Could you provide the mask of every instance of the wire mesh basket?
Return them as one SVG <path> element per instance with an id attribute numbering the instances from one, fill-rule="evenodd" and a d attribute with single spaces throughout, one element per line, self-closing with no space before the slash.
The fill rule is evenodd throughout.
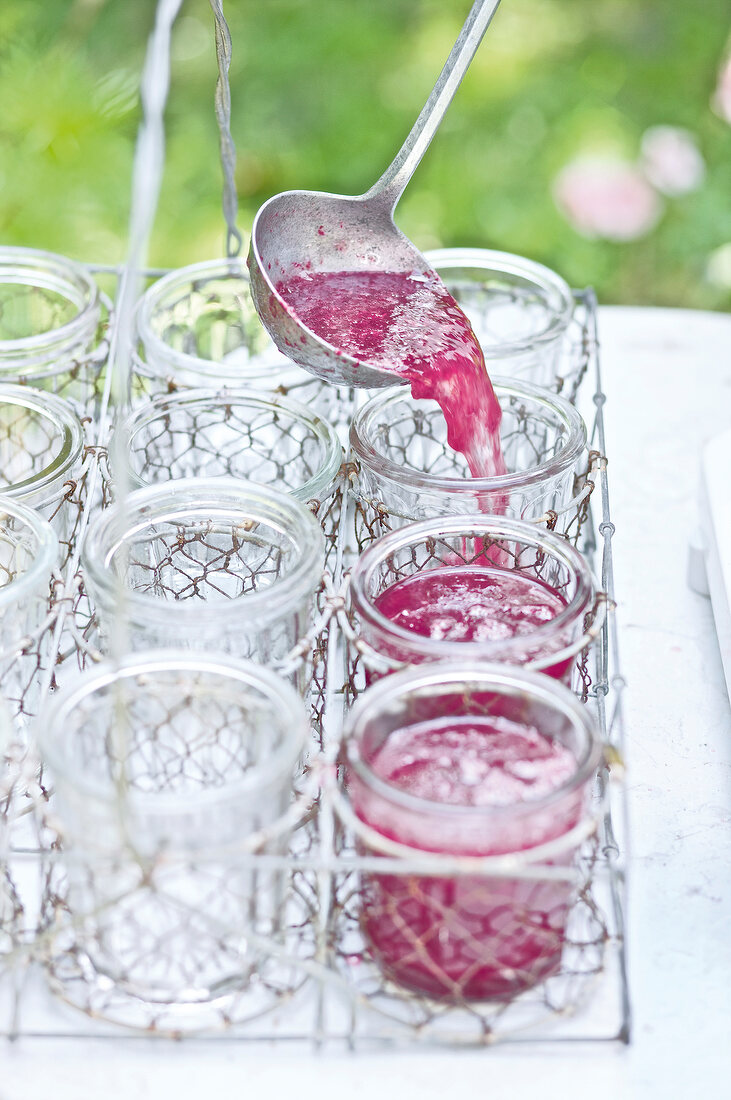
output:
<path id="1" fill-rule="evenodd" d="M 630 1017 L 623 934 L 623 838 L 621 688 L 613 617 L 601 618 L 576 659 L 575 687 L 598 721 L 604 752 L 588 814 L 544 852 L 492 857 L 440 856 L 388 848 L 352 811 L 339 772 L 343 718 L 361 691 L 364 654 L 346 607 L 347 572 L 362 547 L 393 526 L 387 505 L 361 493 L 357 465 L 349 455 L 325 491 L 307 501 L 326 535 L 322 579 L 308 627 L 270 666 L 288 677 L 307 666 L 306 700 L 310 711 L 310 741 L 292 778 L 292 794 L 283 810 L 251 824 L 239 838 L 218 837 L 202 851 L 141 846 L 127 831 L 122 844 L 102 854 L 103 873 L 78 857 L 69 834 L 68 813 L 25 737 L 10 737 L 0 781 L 0 1023 L 5 1035 L 120 1035 L 122 1028 L 156 1036 L 224 1035 L 245 1040 L 279 1039 L 356 1044 L 419 1042 L 484 1045 L 497 1041 L 628 1039 Z M 95 392 L 87 407 L 83 464 L 73 486 L 75 516 L 62 575 L 49 570 L 47 612 L 15 649 L 35 686 L 11 696 L 16 715 L 34 716 L 40 699 L 72 682 L 74 672 L 100 668 L 100 638 L 79 552 L 87 525 L 113 504 L 114 480 L 110 473 L 111 382 L 108 377 L 101 402 Z M 438 884 L 463 896 L 477 893 L 488 931 L 477 929 L 477 941 L 553 936 L 552 963 L 514 997 L 489 996 L 457 980 L 448 996 L 407 986 L 377 961 L 364 911 L 392 923 L 403 920 L 403 904 L 432 915 L 411 946 L 423 958 L 424 938 L 441 937 L 455 915 Z M 595 303 L 589 292 L 578 294 L 553 387 L 573 402 L 594 401 L 588 453 L 558 527 L 594 561 L 609 601 L 613 595 L 610 518 Z M 146 721 L 151 745 L 166 744 L 169 775 L 189 767 L 190 719 L 184 679 L 164 705 L 158 700 Z M 278 456 L 276 478 L 287 481 L 287 464 L 310 464 L 286 424 L 267 420 L 267 446 Z M 507 932 L 496 912 L 506 881 L 520 883 L 520 915 Z M 342 436 L 355 411 L 357 396 L 339 390 L 333 409 Z M 164 437 L 176 423 L 163 417 L 154 437 L 154 450 L 181 454 L 178 442 Z M 207 796 L 221 784 L 221 766 L 202 767 Z M 227 425 L 226 449 L 235 449 L 236 418 Z M 151 757 L 142 755 L 138 781 L 144 786 Z M 556 529 L 558 514 L 550 511 L 536 522 Z M 195 557 L 188 555 L 189 584 L 196 589 Z M 218 567 L 235 572 L 235 560 L 224 557 Z M 242 443 L 251 436 L 251 425 L 240 423 Z M 101 878 L 107 884 L 102 898 L 92 886 Z M 213 435 L 206 430 L 205 451 L 211 455 Z M 186 732 L 171 738 L 177 720 Z M 67 1013 L 62 1001 L 85 1013 Z M 140 973 L 150 978 L 140 993 Z"/>

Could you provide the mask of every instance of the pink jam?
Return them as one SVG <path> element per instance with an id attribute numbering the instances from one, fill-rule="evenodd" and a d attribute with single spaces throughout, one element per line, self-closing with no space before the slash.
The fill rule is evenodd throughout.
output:
<path id="1" fill-rule="evenodd" d="M 384 590 L 375 601 L 376 608 L 387 618 L 401 628 L 431 639 L 459 642 L 495 641 L 534 632 L 554 619 L 567 605 L 561 595 L 539 579 L 515 571 L 474 566 L 454 567 L 448 566 L 414 574 Z"/>
<path id="2" fill-rule="evenodd" d="M 478 478 L 506 473 L 500 442 L 501 410 L 486 370 L 484 357 L 468 319 L 436 274 L 432 276 L 403 272 L 311 272 L 303 271 L 278 284 L 276 290 L 306 326 L 319 337 L 357 359 L 409 380 L 414 399 L 434 399 L 443 411 L 447 425 L 449 446 L 465 456 L 472 475 Z"/>
<path id="3" fill-rule="evenodd" d="M 424 810 L 408 808 L 366 790 L 351 775 L 348 785 L 357 815 L 382 834 L 409 847 L 454 855 L 500 855 L 541 844 L 569 831 L 578 821 L 584 793 L 569 784 L 578 764 L 568 747 L 543 735 L 534 727 L 500 715 L 492 717 L 466 716 L 428 720 L 393 731 L 368 762 L 373 773 L 391 787 L 426 801 Z M 509 1000 L 559 970 L 568 915 L 573 900 L 571 886 L 566 882 L 472 875 L 449 877 L 369 873 L 361 875 L 361 925 L 372 955 L 389 978 L 417 992 L 448 1001 Z M 476 808 L 470 825 L 458 816 L 450 819 L 439 807 Z M 557 804 L 540 801 L 565 786 Z"/>
<path id="4" fill-rule="evenodd" d="M 532 726 L 519 724 L 505 717 L 485 718 L 464 716 L 429 721 L 392 732 L 370 762 L 372 771 L 383 780 L 415 797 L 439 804 L 480 807 L 505 806 L 541 797 L 562 786 L 576 772 L 576 762 L 570 750 L 560 742 L 550 740 Z"/>
<path id="5" fill-rule="evenodd" d="M 569 640 L 563 633 L 547 641 L 541 638 L 541 630 L 566 608 L 566 601 L 557 591 L 539 579 L 514 570 L 470 565 L 466 566 L 446 566 L 417 573 L 388 587 L 374 600 L 374 606 L 383 616 L 402 629 L 418 636 L 446 643 L 489 643 L 492 659 L 502 660 L 499 642 L 519 636 L 526 636 L 526 645 L 519 653 L 512 649 L 507 654 L 512 663 L 529 663 L 564 648 Z M 392 659 L 407 663 L 425 659 L 417 644 L 411 653 L 395 637 L 386 647 Z M 572 663 L 570 658 L 544 670 L 555 678 L 570 679 Z M 385 641 L 379 638 L 377 643 L 382 649 Z"/>

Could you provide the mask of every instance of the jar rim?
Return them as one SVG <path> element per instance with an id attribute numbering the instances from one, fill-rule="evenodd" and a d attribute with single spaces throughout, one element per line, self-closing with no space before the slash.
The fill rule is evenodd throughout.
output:
<path id="1" fill-rule="evenodd" d="M 159 376 L 171 369 L 178 371 L 189 371 L 212 380 L 239 382 L 254 379 L 263 379 L 274 372 L 279 373 L 283 371 L 300 374 L 303 370 L 279 352 L 262 326 L 262 332 L 271 346 L 254 364 L 233 364 L 207 359 L 175 349 L 158 336 L 153 327 L 152 320 L 155 312 L 171 289 L 182 288 L 201 279 L 240 279 L 248 288 L 250 280 L 245 261 L 235 257 L 203 261 L 167 272 L 150 286 L 138 301 L 135 312 L 136 333 L 145 350 L 145 356 L 140 365 L 153 376 Z M 163 370 L 157 368 L 158 363 L 162 364 Z"/>
<path id="2" fill-rule="evenodd" d="M 57 728 L 68 728 L 68 716 L 79 703 L 96 692 L 117 682 L 144 674 L 169 671 L 182 673 L 206 672 L 243 686 L 259 688 L 279 713 L 284 711 L 282 743 L 244 777 L 224 786 L 195 791 L 146 793 L 128 792 L 127 799 L 131 805 L 143 803 L 145 813 L 169 813 L 171 809 L 189 806 L 198 807 L 228 798 L 244 796 L 271 783 L 289 767 L 294 767 L 307 742 L 310 723 L 303 702 L 292 686 L 272 671 L 251 661 L 220 654 L 212 656 L 207 653 L 173 649 L 150 649 L 128 655 L 118 661 L 106 661 L 79 673 L 49 698 L 36 727 L 40 752 L 56 776 L 65 778 L 92 800 L 107 804 L 119 798 L 115 787 L 106 794 L 84 773 L 68 766 Z"/>
<path id="3" fill-rule="evenodd" d="M 369 545 L 358 558 L 351 572 L 349 590 L 357 612 L 364 621 L 425 657 L 446 659 L 449 653 L 460 659 L 497 659 L 497 655 L 509 655 L 532 641 L 559 634 L 571 623 L 588 611 L 597 589 L 587 562 L 571 543 L 552 532 L 522 520 L 486 514 L 475 513 L 462 515 L 437 517 L 404 525 L 382 536 Z M 577 583 L 576 591 L 569 602 L 549 621 L 538 625 L 532 631 L 497 641 L 445 641 L 417 634 L 392 621 L 379 610 L 367 592 L 367 585 L 379 564 L 388 555 L 417 541 L 444 534 L 485 536 L 518 541 L 540 547 L 569 568 Z M 554 658 L 552 653 L 529 662 L 531 668 L 550 667 Z M 428 569 L 411 575 L 428 574 Z"/>
<path id="4" fill-rule="evenodd" d="M 416 666 L 386 676 L 369 686 L 354 704 L 348 717 L 343 737 L 345 763 L 371 792 L 402 809 L 433 817 L 440 816 L 447 820 L 489 821 L 515 819 L 548 808 L 588 781 L 601 763 L 602 746 L 595 723 L 591 721 L 587 711 L 571 690 L 553 678 L 527 669 L 473 660 L 444 660 Z M 499 694 L 528 696 L 563 713 L 584 738 L 584 751 L 577 760 L 574 772 L 557 787 L 537 798 L 501 805 L 473 806 L 433 801 L 412 794 L 378 776 L 360 754 L 358 735 L 366 730 L 375 713 L 382 712 L 410 690 L 433 687 L 443 689 L 452 685 L 464 695 L 465 689 Z"/>
<path id="5" fill-rule="evenodd" d="M 175 479 L 132 491 L 123 500 L 98 513 L 89 525 L 81 552 L 82 564 L 92 588 L 114 603 L 122 591 L 125 612 L 133 624 L 156 622 L 171 627 L 185 623 L 216 624 L 224 617 L 239 619 L 245 605 L 248 618 L 265 622 L 276 618 L 284 605 L 303 591 L 314 592 L 324 569 L 325 542 L 322 530 L 311 510 L 284 491 L 233 477 Z M 266 588 L 233 598 L 216 598 L 183 602 L 165 600 L 127 587 L 117 576 L 111 564 L 115 554 L 128 538 L 163 520 L 175 520 L 175 515 L 201 510 L 210 518 L 212 506 L 239 512 L 243 521 L 252 520 L 268 523 L 283 532 L 287 525 L 295 528 L 297 537 L 292 539 L 301 556 L 291 572 Z"/>
<path id="6" fill-rule="evenodd" d="M 546 343 L 561 336 L 570 322 L 575 306 L 574 296 L 568 283 L 556 272 L 544 265 L 523 256 L 495 250 L 476 248 L 445 248 L 426 251 L 424 256 L 441 277 L 443 282 L 448 283 L 448 269 L 455 267 L 485 268 L 486 273 L 516 277 L 530 283 L 550 295 L 553 301 L 548 303 L 553 313 L 547 324 L 524 338 L 492 344 L 479 341 L 486 360 L 503 357 L 527 351 L 536 343 Z"/>
<path id="7" fill-rule="evenodd" d="M 62 325 L 32 335 L 9 340 L 0 340 L 0 357 L 39 350 L 46 351 L 49 338 L 61 344 L 73 343 L 98 323 L 101 313 L 99 288 L 85 266 L 64 256 L 46 251 L 14 246 L 1 246 L 0 251 L 0 283 L 6 281 L 6 277 L 16 273 L 24 271 L 44 273 L 44 278 L 35 282 L 29 278 L 22 280 L 26 285 L 39 285 L 61 294 L 77 307 L 78 314 Z"/>
<path id="8" fill-rule="evenodd" d="M 36 541 L 36 547 L 30 567 L 19 577 L 0 587 L 0 611 L 31 594 L 35 591 L 43 591 L 47 586 L 54 569 L 58 567 L 60 556 L 60 551 L 58 539 L 51 525 L 46 519 L 33 509 L 5 494 L 0 493 L 0 520 L 4 514 L 21 520 L 32 533 Z"/>
<path id="9" fill-rule="evenodd" d="M 435 475 L 396 462 L 376 449 L 373 443 L 373 427 L 384 408 L 401 400 L 409 400 L 404 385 L 381 390 L 362 405 L 353 418 L 350 430 L 351 447 L 361 462 L 380 476 L 413 488 L 443 492 L 500 493 L 534 484 L 562 472 L 571 467 L 586 447 L 587 434 L 585 422 L 576 408 L 565 399 L 533 384 L 497 376 L 491 380 L 496 396 L 517 397 L 551 411 L 568 430 L 568 438 L 558 453 L 549 459 L 524 470 L 486 477 L 459 477 Z M 412 401 L 412 405 L 436 405 L 431 401 Z"/>
<path id="10" fill-rule="evenodd" d="M 15 484 L 0 487 L 0 493 L 21 500 L 27 499 L 46 489 L 59 488 L 82 453 L 84 436 L 82 424 L 73 407 L 66 401 L 56 395 L 28 386 L 3 383 L 0 387 L 0 405 L 14 405 L 41 416 L 52 424 L 60 441 L 60 448 L 49 464 L 37 473 Z"/>
<path id="11" fill-rule="evenodd" d="M 141 405 L 115 427 L 111 437 L 110 454 L 114 455 L 120 440 L 124 442 L 123 454 L 132 453 L 134 440 L 137 433 L 172 410 L 198 404 L 223 403 L 227 405 L 241 405 L 260 410 L 275 408 L 279 416 L 285 416 L 304 425 L 320 444 L 325 457 L 316 473 L 300 486 L 288 491 L 291 496 L 305 503 L 315 498 L 324 499 L 333 489 L 343 462 L 342 445 L 335 429 L 331 424 L 304 405 L 287 396 L 237 387 L 227 387 L 222 389 L 205 388 L 185 389 L 169 395 L 159 395 Z M 161 483 L 146 481 L 128 464 L 128 472 L 135 489 Z"/>

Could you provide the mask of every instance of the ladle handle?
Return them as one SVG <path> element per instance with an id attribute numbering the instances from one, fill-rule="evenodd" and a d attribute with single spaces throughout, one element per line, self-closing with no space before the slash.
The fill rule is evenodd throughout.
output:
<path id="1" fill-rule="evenodd" d="M 436 132 L 449 105 L 466 72 L 501 0 L 475 0 L 466 20 L 429 97 L 402 146 L 390 166 L 362 198 L 380 204 L 390 212 L 394 210 L 404 190 Z"/>

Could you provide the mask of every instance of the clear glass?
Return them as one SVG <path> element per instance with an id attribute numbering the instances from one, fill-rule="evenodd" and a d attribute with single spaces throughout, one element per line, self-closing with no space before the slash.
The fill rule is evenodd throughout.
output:
<path id="1" fill-rule="evenodd" d="M 82 550 L 82 568 L 107 646 L 116 631 L 131 649 L 178 646 L 199 650 L 213 650 L 266 663 L 281 660 L 311 626 L 314 595 L 321 580 L 324 557 L 324 535 L 316 519 L 305 505 L 279 490 L 232 478 L 180 479 L 132 492 L 122 501 L 97 514 L 90 523 Z"/>
<path id="2" fill-rule="evenodd" d="M 6 755 L 7 750 L 12 740 L 12 721 L 11 712 L 5 699 L 0 694 L 0 760 L 4 760 Z M 4 815 L 0 822 L 0 855 L 5 852 L 4 836 L 2 833 L 2 829 L 5 823 Z"/>
<path id="3" fill-rule="evenodd" d="M 0 692 L 22 725 L 28 717 L 36 715 L 40 689 L 40 670 L 47 655 L 48 639 L 40 636 L 49 608 L 50 587 L 53 571 L 59 567 L 60 551 L 57 537 L 49 523 L 32 510 L 6 496 L 0 495 Z"/>
<path id="4" fill-rule="evenodd" d="M 360 555 L 351 572 L 349 594 L 362 639 L 393 667 L 447 659 L 496 661 L 528 666 L 570 683 L 575 656 L 584 636 L 584 618 L 593 606 L 597 590 L 589 567 L 582 555 L 565 539 L 523 521 L 476 515 L 447 517 L 409 524 L 376 540 Z M 424 636 L 391 620 L 377 607 L 377 599 L 394 584 L 444 568 L 459 571 L 453 576 L 469 583 L 469 569 L 492 570 L 497 578 L 507 574 L 541 582 L 561 598 L 565 606 L 551 619 L 526 626 L 522 633 L 483 641 L 448 640 Z M 376 677 L 378 669 L 368 669 L 369 681 Z"/>
<path id="5" fill-rule="evenodd" d="M 139 653 L 118 664 L 100 664 L 51 696 L 38 727 L 39 747 L 52 776 L 67 879 L 66 894 L 76 959 L 85 954 L 100 990 L 135 999 L 139 1011 L 152 1004 L 184 1030 L 214 1022 L 214 1012 L 222 1028 L 235 1000 L 249 985 L 256 970 L 260 985 L 276 981 L 276 961 L 258 946 L 262 938 L 281 946 L 286 877 L 281 868 L 248 865 L 243 854 L 251 837 L 280 819 L 291 802 L 293 781 L 308 733 L 308 716 L 300 698 L 283 680 L 251 663 L 177 651 Z M 263 851 L 276 854 L 286 850 L 287 832 L 274 830 Z"/>
<path id="6" fill-rule="evenodd" d="M 3 385 L 0 389 L 0 494 L 33 508 L 49 521 L 68 551 L 79 516 L 77 482 L 80 475 L 83 456 L 84 436 L 82 424 L 71 404 L 55 395 L 41 392 L 23 385 Z"/>
<path id="7" fill-rule="evenodd" d="M 170 272 L 151 286 L 139 302 L 137 313 L 137 330 L 141 347 L 134 396 L 156 394 L 182 388 L 240 386 L 292 396 L 327 417 L 334 399 L 332 388 L 293 363 L 278 351 L 260 321 L 253 304 L 245 261 L 238 259 L 220 259 L 192 265 Z"/>
<path id="8" fill-rule="evenodd" d="M 110 448 L 113 466 L 120 456 L 127 464 L 133 488 L 174 478 L 232 476 L 283 489 L 302 501 L 320 502 L 332 497 L 342 463 L 342 448 L 333 426 L 290 398 L 244 390 L 222 390 L 191 390 L 155 399 L 141 406 L 115 429 Z"/>
<path id="9" fill-rule="evenodd" d="M 485 249 L 463 248 L 434 250 L 424 254 L 469 319 L 482 348 L 489 374 L 524 380 L 547 387 L 555 384 L 562 347 L 574 310 L 573 294 L 565 280 L 547 267 L 520 256 Z"/>
<path id="10" fill-rule="evenodd" d="M 10 707 L 0 693 L 0 798 L 4 809 L 0 816 L 0 966 L 4 967 L 7 960 L 23 937 L 24 912 L 9 865 L 9 855 L 11 847 L 10 827 L 16 771 L 13 765 L 15 754 L 11 747 L 14 741 L 13 721 Z M 2 689 L 2 675 L 0 671 L 0 692 Z"/>
<path id="11" fill-rule="evenodd" d="M 65 257 L 42 251 L 7 246 L 0 248 L 0 382 L 22 383 L 57 393 L 63 397 L 85 403 L 94 391 L 101 364 L 92 354 L 99 340 L 102 306 L 99 289 L 86 268 Z"/>
<path id="12" fill-rule="evenodd" d="M 501 441 L 508 474 L 486 478 L 471 478 L 464 457 L 447 445 L 445 420 L 436 402 L 413 400 L 407 387 L 384 389 L 367 401 L 354 417 L 350 434 L 351 446 L 359 465 L 359 493 L 377 511 L 380 504 L 387 512 L 389 526 L 397 526 L 405 522 L 451 514 L 492 513 L 533 520 L 552 510 L 561 513 L 572 499 L 577 465 L 586 448 L 586 427 L 578 411 L 564 399 L 527 383 L 493 378 L 494 389 L 502 410 Z"/>
<path id="13" fill-rule="evenodd" d="M 452 661 L 411 669 L 381 679 L 358 699 L 347 721 L 344 748 L 347 793 L 356 817 L 376 831 L 358 845 L 366 854 L 391 854 L 387 843 L 379 850 L 376 834 L 398 845 L 404 869 L 382 874 L 362 871 L 360 881 L 361 927 L 373 958 L 390 979 L 407 988 L 444 1001 L 510 1000 L 560 969 L 567 923 L 577 888 L 570 871 L 578 856 L 577 830 L 589 814 L 590 789 L 602 753 L 596 730 L 589 713 L 565 686 L 542 674 L 480 662 Z M 498 805 L 468 805 L 434 801 L 416 796 L 381 778 L 371 766 L 378 751 L 394 732 L 434 721 L 454 721 L 465 716 L 512 721 L 568 748 L 576 763 L 572 774 L 554 789 L 535 797 Z M 455 862 L 455 857 L 505 857 L 481 868 Z M 469 760 L 462 769 L 456 750 L 452 749 L 458 781 L 470 785 Z M 540 876 L 543 865 L 568 871 L 567 877 Z M 432 861 L 431 874 L 425 874 L 424 852 L 452 859 Z M 420 860 L 421 874 L 412 872 L 409 859 Z M 519 874 L 531 868 L 535 875 Z"/>

